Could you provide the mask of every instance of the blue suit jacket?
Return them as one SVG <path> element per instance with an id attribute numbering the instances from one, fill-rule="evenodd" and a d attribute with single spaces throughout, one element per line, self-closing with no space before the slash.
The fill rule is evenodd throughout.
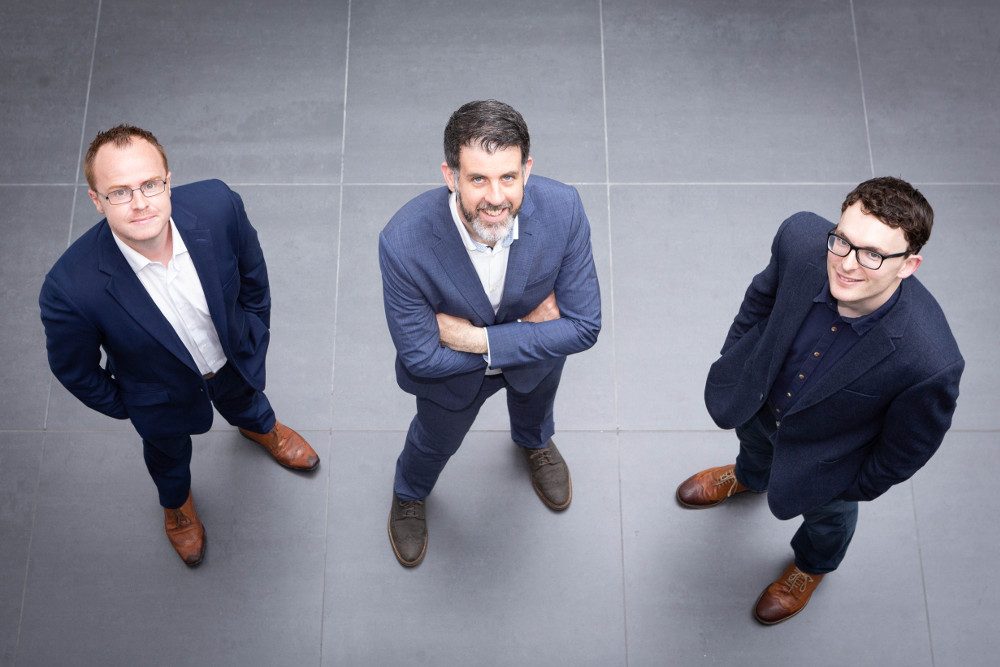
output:
<path id="1" fill-rule="evenodd" d="M 417 196 L 396 213 L 380 234 L 379 249 L 385 311 L 389 330 L 397 351 L 396 368 L 397 382 L 403 390 L 451 409 L 465 408 L 475 397 L 483 381 L 486 364 L 482 355 L 457 352 L 441 345 L 435 314 L 444 313 L 470 320 L 475 326 L 487 326 L 492 366 L 502 368 L 509 384 L 521 393 L 531 391 L 551 370 L 564 363 L 566 355 L 587 349 L 595 343 L 601 326 L 600 292 L 590 244 L 590 228 L 579 196 L 574 188 L 533 174 L 527 181 L 519 221 L 519 238 L 510 247 L 504 290 L 499 309 L 495 315 L 455 224 L 449 206 L 449 189 L 442 187 Z M 542 323 L 520 323 L 515 320 L 526 315 L 554 291 L 562 318 Z"/>
<path id="2" fill-rule="evenodd" d="M 46 276 L 39 300 L 46 336 L 50 367 L 61 383 L 87 406 L 114 418 L 130 418 L 139 434 L 147 439 L 205 432 L 211 427 L 213 414 L 204 379 L 186 348 L 146 291 L 114 241 L 105 219 L 75 240 Z M 196 267 L 217 333 L 229 363 L 257 390 L 265 388 L 265 358 L 269 335 L 270 296 L 265 261 L 254 229 L 248 221 L 241 198 L 220 181 L 204 181 L 171 189 L 172 217 Z M 107 367 L 101 368 L 101 348 L 107 355 Z"/>
<path id="3" fill-rule="evenodd" d="M 939 305 L 914 276 L 902 280 L 899 299 L 879 323 L 803 395 L 783 417 L 778 428 L 768 492 L 769 507 L 778 518 L 787 519 L 834 499 L 871 500 L 913 475 L 935 453 L 951 423 L 965 364 Z M 774 239 L 769 266 L 752 280 L 717 361 L 710 368 L 705 391 L 707 409 L 720 428 L 732 428 L 751 419 L 764 404 L 796 333 L 826 281 L 826 234 L 833 225 L 812 213 L 797 213 L 782 224 Z"/>

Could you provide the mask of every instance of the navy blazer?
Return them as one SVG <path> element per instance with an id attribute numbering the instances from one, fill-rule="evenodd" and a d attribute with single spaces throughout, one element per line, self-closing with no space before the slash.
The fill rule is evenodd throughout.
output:
<path id="1" fill-rule="evenodd" d="M 46 335 L 49 364 L 57 379 L 84 404 L 113 418 L 129 418 L 142 438 L 158 438 L 201 433 L 210 429 L 213 414 L 203 377 L 178 336 L 150 297 L 115 242 L 106 218 L 87 231 L 67 249 L 45 278 L 39 300 Z M 255 388 L 262 391 L 265 383 L 265 359 L 269 336 L 270 295 L 265 261 L 255 231 L 248 220 L 241 198 L 220 181 L 212 180 L 171 188 L 172 218 L 190 254 L 204 290 L 210 313 L 228 362 Z M 106 367 L 101 367 L 101 349 L 106 353 Z"/>
<path id="2" fill-rule="evenodd" d="M 910 477 L 936 452 L 952 422 L 964 361 L 936 299 L 912 275 L 901 282 L 899 300 L 867 334 L 798 400 L 779 422 L 768 491 L 768 504 L 777 518 L 788 519 L 834 499 L 871 500 Z M 834 224 L 812 213 L 797 213 L 782 224 L 773 241 L 769 266 L 752 280 L 717 361 L 711 367 L 705 389 L 706 406 L 718 426 L 731 429 L 751 419 L 764 404 L 796 334 L 826 280 L 826 234 Z"/>
<path id="3" fill-rule="evenodd" d="M 507 382 L 520 393 L 531 391 L 553 369 L 563 364 L 567 355 L 587 349 L 595 343 L 601 327 L 600 291 L 591 249 L 590 228 L 578 193 L 574 188 L 533 174 L 527 181 L 519 221 L 519 238 L 510 247 L 503 295 L 496 315 L 484 290 L 453 219 L 449 205 L 449 190 L 444 186 L 419 195 L 401 208 L 379 234 L 379 259 L 382 273 L 384 305 L 389 330 L 397 351 L 396 368 L 397 382 L 404 391 L 429 399 L 449 409 L 461 409 L 472 403 L 483 381 L 486 364 L 482 355 L 454 351 L 440 344 L 435 314 L 443 313 L 468 319 L 474 326 L 487 326 L 492 366 L 502 368 Z M 517 323 L 554 291 L 562 318 L 542 323 Z"/>

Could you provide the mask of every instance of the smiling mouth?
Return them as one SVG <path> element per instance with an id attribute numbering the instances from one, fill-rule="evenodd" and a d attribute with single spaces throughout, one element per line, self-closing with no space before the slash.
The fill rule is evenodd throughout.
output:
<path id="1" fill-rule="evenodd" d="M 494 207 L 481 206 L 478 210 L 488 216 L 493 217 L 497 217 L 501 216 L 504 212 L 509 210 L 509 206 L 503 205 L 504 206 Z"/>
<path id="2" fill-rule="evenodd" d="M 862 279 L 849 278 L 838 272 L 836 275 L 842 282 L 847 283 L 853 284 L 862 282 Z"/>

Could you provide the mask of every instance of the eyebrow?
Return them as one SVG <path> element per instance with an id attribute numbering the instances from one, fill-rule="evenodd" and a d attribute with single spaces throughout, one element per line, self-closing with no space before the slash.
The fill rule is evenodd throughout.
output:
<path id="1" fill-rule="evenodd" d="M 856 247 L 860 248 L 860 249 L 873 251 L 883 255 L 894 254 L 876 246 L 859 246 L 853 243 L 850 238 L 839 229 L 839 227 L 835 227 L 833 231 L 836 235 L 843 238 Z"/>
<path id="2" fill-rule="evenodd" d="M 139 181 L 140 186 L 148 182 L 155 180 L 162 180 L 166 181 L 166 176 L 153 176 L 151 177 L 144 178 Z M 124 184 L 118 185 L 108 185 L 106 191 L 108 192 L 119 189 L 133 189 L 130 185 Z"/>

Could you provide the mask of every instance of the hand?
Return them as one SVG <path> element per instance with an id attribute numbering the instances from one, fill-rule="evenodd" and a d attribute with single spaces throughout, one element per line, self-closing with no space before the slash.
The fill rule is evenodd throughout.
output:
<path id="1" fill-rule="evenodd" d="M 519 319 L 523 322 L 531 322 L 538 323 L 558 319 L 561 317 L 557 302 L 553 291 L 537 306 L 528 314 Z"/>
<path id="2" fill-rule="evenodd" d="M 482 354 L 487 354 L 487 342 L 486 333 L 484 328 L 474 326 L 469 320 L 439 312 L 436 316 L 441 344 L 455 351 Z"/>

